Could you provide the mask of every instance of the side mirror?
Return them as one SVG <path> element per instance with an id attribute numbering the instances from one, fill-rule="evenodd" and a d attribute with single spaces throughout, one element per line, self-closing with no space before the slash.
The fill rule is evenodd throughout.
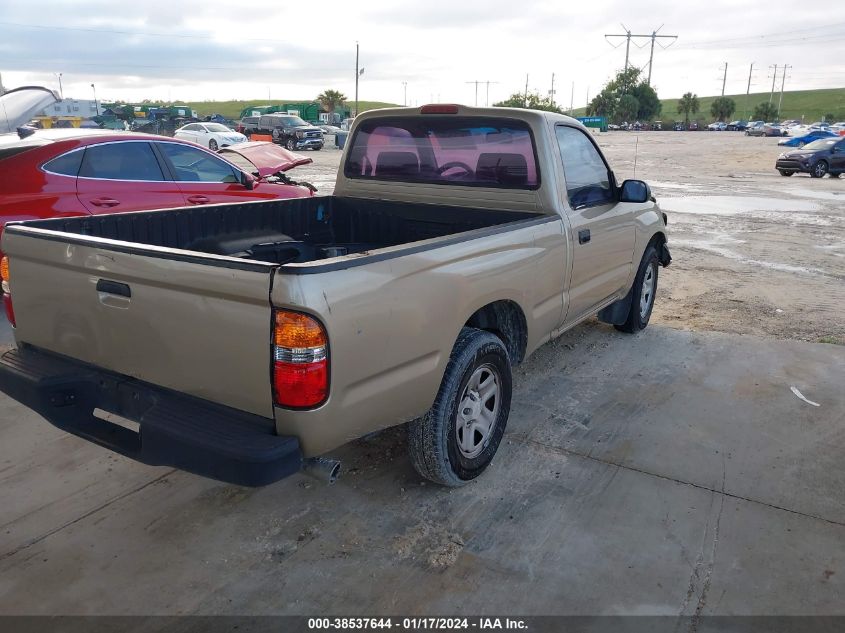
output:
<path id="1" fill-rule="evenodd" d="M 243 186 L 248 190 L 253 190 L 255 185 L 255 178 L 249 174 L 245 172 L 241 172 L 241 176 L 240 181 Z"/>
<path id="2" fill-rule="evenodd" d="M 652 197 L 649 185 L 643 181 L 639 180 L 625 180 L 622 185 L 621 189 L 620 202 L 639 203 L 645 203 Z"/>

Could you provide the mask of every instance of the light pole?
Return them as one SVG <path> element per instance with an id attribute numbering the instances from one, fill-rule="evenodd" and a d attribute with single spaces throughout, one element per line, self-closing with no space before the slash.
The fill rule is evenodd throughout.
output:
<path id="1" fill-rule="evenodd" d="M 93 93 L 95 104 L 96 115 L 99 116 L 99 108 L 97 99 L 96 94 L 95 83 L 90 83 Z"/>
<path id="2" fill-rule="evenodd" d="M 404 92 L 404 98 L 403 105 L 407 107 L 407 81 L 403 81 L 402 84 L 403 84 Z"/>
<path id="3" fill-rule="evenodd" d="M 58 79 L 60 96 L 63 101 L 63 97 L 62 78 L 63 74 L 61 73 L 54 73 L 54 74 Z"/>

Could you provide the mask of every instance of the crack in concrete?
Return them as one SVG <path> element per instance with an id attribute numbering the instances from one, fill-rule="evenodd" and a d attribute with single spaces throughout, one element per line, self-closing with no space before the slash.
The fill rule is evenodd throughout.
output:
<path id="1" fill-rule="evenodd" d="M 59 526 L 43 534 L 32 539 L 25 544 L 11 550 L 0 555 L 0 561 L 5 560 L 25 550 L 59 532 L 97 513 L 111 505 L 147 488 L 177 472 L 178 469 L 172 469 L 162 475 L 135 488 L 115 497 L 92 509 L 78 517 Z"/>
<path id="2" fill-rule="evenodd" d="M 535 440 L 518 438 L 518 436 L 509 436 L 508 440 L 532 445 L 559 453 L 582 458 L 609 466 L 615 466 L 630 471 L 654 477 L 675 483 L 722 495 L 726 497 L 760 505 L 806 518 L 814 519 L 840 527 L 845 527 L 845 522 L 817 515 L 807 513 L 722 490 L 649 471 L 647 470 L 596 457 L 570 449 L 546 444 Z"/>

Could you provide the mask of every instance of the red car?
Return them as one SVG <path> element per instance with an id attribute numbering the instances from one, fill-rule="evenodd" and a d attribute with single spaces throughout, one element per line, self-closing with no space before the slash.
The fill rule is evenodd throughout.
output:
<path id="1" fill-rule="evenodd" d="M 17 133 L 0 134 L 0 230 L 9 221 L 178 207 L 191 205 L 313 196 L 313 187 L 297 184 L 286 178 L 282 172 L 311 160 L 286 151 L 269 143 L 247 143 L 225 149 L 230 160 L 190 142 L 146 134 L 76 129 L 33 130 L 20 127 Z M 32 101 L 43 107 L 45 89 L 27 88 L 9 92 L 0 99 L 5 101 L 11 94 L 17 107 L 27 96 L 19 91 L 34 91 Z M 24 116 L 22 108 L 18 107 L 19 118 Z M 7 118 L 7 131 L 12 127 Z"/>

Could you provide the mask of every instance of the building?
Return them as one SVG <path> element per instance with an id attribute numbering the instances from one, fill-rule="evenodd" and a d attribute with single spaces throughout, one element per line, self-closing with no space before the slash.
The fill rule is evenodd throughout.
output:
<path id="1" fill-rule="evenodd" d="M 98 115 L 98 104 L 93 100 L 64 99 L 46 108 L 42 116 L 49 117 L 57 117 L 66 116 L 88 118 Z"/>

